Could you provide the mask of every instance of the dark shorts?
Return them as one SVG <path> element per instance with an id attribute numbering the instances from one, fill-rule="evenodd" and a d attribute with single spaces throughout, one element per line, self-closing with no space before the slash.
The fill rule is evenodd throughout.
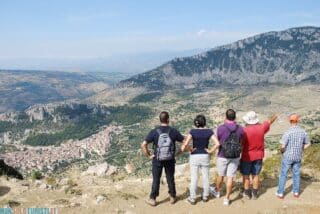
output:
<path id="1" fill-rule="evenodd" d="M 257 175 L 261 172 L 262 166 L 262 160 L 257 160 L 253 161 L 248 161 L 250 162 L 242 161 L 240 163 L 240 170 L 241 174 L 246 175 Z"/>

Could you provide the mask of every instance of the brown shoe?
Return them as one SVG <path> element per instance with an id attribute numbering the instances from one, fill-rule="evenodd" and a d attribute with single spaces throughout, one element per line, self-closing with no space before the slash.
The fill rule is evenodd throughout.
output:
<path id="1" fill-rule="evenodd" d="M 174 197 L 170 196 L 170 203 L 172 204 L 176 203 L 177 199 L 178 198 Z"/>
<path id="2" fill-rule="evenodd" d="M 151 206 L 156 206 L 156 200 L 154 199 L 148 198 L 150 199 L 146 199 L 145 202 Z"/>

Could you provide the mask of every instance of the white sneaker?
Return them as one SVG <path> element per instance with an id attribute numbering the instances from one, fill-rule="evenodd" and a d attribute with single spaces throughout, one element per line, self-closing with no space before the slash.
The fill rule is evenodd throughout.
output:
<path id="1" fill-rule="evenodd" d="M 275 194 L 279 199 L 283 199 L 284 197 L 284 196 L 281 192 L 281 194 L 277 192 Z"/>
<path id="2" fill-rule="evenodd" d="M 188 197 L 187 200 L 187 202 L 191 204 L 191 205 L 195 205 L 196 204 L 196 200 L 192 198 Z"/>
<path id="3" fill-rule="evenodd" d="M 209 190 L 212 195 L 216 198 L 220 198 L 220 192 L 217 192 L 215 187 L 211 186 L 210 186 Z"/>
<path id="4" fill-rule="evenodd" d="M 228 206 L 230 205 L 230 200 L 226 198 L 224 198 L 223 203 L 223 205 Z"/>

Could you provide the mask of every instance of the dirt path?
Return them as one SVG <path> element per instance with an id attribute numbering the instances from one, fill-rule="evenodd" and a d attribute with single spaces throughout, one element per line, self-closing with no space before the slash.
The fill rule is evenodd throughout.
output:
<path id="1" fill-rule="evenodd" d="M 7 200 L 11 200 L 18 201 L 21 205 L 18 207 L 58 207 L 59 213 L 72 213 L 76 214 L 85 213 L 102 213 L 124 213 L 128 214 L 141 213 L 205 213 L 209 212 L 220 213 L 259 213 L 264 214 L 279 213 L 283 214 L 290 213 L 320 213 L 320 183 L 306 180 L 302 180 L 301 185 L 302 193 L 299 199 L 294 198 L 291 193 L 291 179 L 287 183 L 287 194 L 285 199 L 281 200 L 275 197 L 276 185 L 277 181 L 270 179 L 263 181 L 260 197 L 256 200 L 246 200 L 238 196 L 240 192 L 236 189 L 232 196 L 232 202 L 230 206 L 225 206 L 222 204 L 223 198 L 216 199 L 212 197 L 207 203 L 199 202 L 195 205 L 191 205 L 186 202 L 188 194 L 188 178 L 182 177 L 177 179 L 177 193 L 180 201 L 173 205 L 169 204 L 169 200 L 167 192 L 167 188 L 165 184 L 161 185 L 161 193 L 158 199 L 159 204 L 155 207 L 151 207 L 144 202 L 149 193 L 151 179 L 130 179 L 117 182 L 113 182 L 110 180 L 88 176 L 84 177 L 77 177 L 77 189 L 81 190 L 81 194 L 70 194 L 60 189 L 54 190 L 45 190 L 38 187 L 30 186 L 24 186 L 23 182 L 14 182 L 1 179 L 0 196 L 0 202 L 3 203 Z M 96 199 L 99 194 L 105 195 L 105 200 L 98 203 Z"/>

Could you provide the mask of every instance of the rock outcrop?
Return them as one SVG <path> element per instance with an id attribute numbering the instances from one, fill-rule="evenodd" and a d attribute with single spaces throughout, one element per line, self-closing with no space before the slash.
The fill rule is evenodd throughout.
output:
<path id="1" fill-rule="evenodd" d="M 8 165 L 1 159 L 0 160 L 0 175 L 7 175 L 9 177 L 16 178 L 22 180 L 23 178 L 22 174 L 14 168 Z"/>
<path id="2" fill-rule="evenodd" d="M 91 166 L 84 172 L 81 174 L 86 175 L 95 175 L 101 177 L 113 175 L 113 174 L 117 173 L 117 167 L 110 165 L 107 163 L 101 163 L 103 164 L 99 164 Z"/>

